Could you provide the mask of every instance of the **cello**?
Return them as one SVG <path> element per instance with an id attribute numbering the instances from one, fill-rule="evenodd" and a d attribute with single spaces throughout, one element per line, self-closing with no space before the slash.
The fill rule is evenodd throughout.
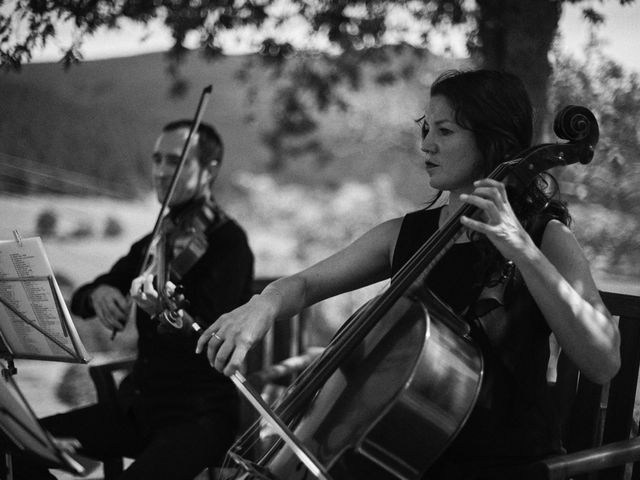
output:
<path id="1" fill-rule="evenodd" d="M 298 378 L 272 408 L 265 406 L 237 373 L 232 378 L 238 387 L 280 436 L 279 440 L 253 459 L 252 446 L 260 425 L 256 424 L 241 436 L 228 454 L 239 467 L 232 478 L 247 480 L 301 480 L 312 478 L 343 480 L 356 478 L 418 479 L 449 445 L 463 426 L 475 405 L 482 384 L 484 365 L 480 348 L 472 338 L 470 325 L 423 286 L 423 280 L 462 232 L 460 217 L 476 215 L 477 208 L 465 203 L 417 251 L 394 276 L 386 291 L 366 304 L 348 320 L 319 357 Z M 527 187 L 539 174 L 551 168 L 578 163 L 587 164 L 592 160 L 599 135 L 597 120 L 587 108 L 569 105 L 558 113 L 554 122 L 554 133 L 568 142 L 533 146 L 502 162 L 488 177 L 506 183 L 517 191 Z"/>

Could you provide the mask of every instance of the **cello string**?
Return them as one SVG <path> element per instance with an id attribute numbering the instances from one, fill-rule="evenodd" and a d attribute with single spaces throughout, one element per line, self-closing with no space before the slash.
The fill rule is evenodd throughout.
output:
<path id="1" fill-rule="evenodd" d="M 238 456 L 242 458 L 249 457 L 248 453 L 253 449 L 260 444 L 260 435 L 262 428 L 261 419 L 257 419 L 248 430 L 244 432 L 240 438 L 239 437 L 229 450 L 229 452 L 233 451 Z"/>

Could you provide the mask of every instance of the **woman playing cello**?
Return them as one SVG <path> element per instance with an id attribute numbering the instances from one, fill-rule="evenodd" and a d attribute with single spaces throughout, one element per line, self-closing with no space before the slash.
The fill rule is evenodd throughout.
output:
<path id="1" fill-rule="evenodd" d="M 429 207 L 380 224 L 334 255 L 294 275 L 277 280 L 243 306 L 221 317 L 200 336 L 196 352 L 205 351 L 213 367 L 229 376 L 239 369 L 248 350 L 263 337 L 275 320 L 290 317 L 318 301 L 392 277 L 412 254 L 464 204 L 476 206 L 480 215 L 461 217 L 463 233 L 427 276 L 424 285 L 464 318 L 473 318 L 486 288 L 506 277 L 509 285 L 499 302 L 508 304 L 528 298 L 534 306 L 519 317 L 478 323 L 472 331 L 484 354 L 486 371 L 477 403 L 464 427 L 437 462 L 428 471 L 425 478 L 468 479 L 492 478 L 491 469 L 511 463 L 530 460 L 561 451 L 559 424 L 545 384 L 550 332 L 584 375 L 598 384 L 609 381 L 619 369 L 619 332 L 598 293 L 585 256 L 569 228 L 570 219 L 567 209 L 548 188 L 550 176 L 542 177 L 517 198 L 513 198 L 503 183 L 486 177 L 497 165 L 531 145 L 532 136 L 532 105 L 520 80 L 513 75 L 494 71 L 445 72 L 432 85 L 429 105 L 419 121 L 430 186 L 449 193 L 447 205 Z"/>

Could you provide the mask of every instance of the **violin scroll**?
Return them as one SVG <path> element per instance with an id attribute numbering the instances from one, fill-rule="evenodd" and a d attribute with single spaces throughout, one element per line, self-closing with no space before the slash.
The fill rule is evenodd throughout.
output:
<path id="1" fill-rule="evenodd" d="M 579 156 L 579 162 L 583 164 L 587 164 L 592 160 L 599 137 L 599 129 L 597 120 L 591 111 L 587 107 L 572 105 L 568 105 L 556 114 L 554 121 L 554 133 L 560 138 L 568 141 L 574 143 L 584 144 L 585 148 L 584 154 Z"/>

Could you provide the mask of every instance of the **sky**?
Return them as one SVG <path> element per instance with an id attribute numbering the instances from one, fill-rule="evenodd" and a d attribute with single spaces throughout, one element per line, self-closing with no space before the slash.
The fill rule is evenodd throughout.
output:
<path id="1" fill-rule="evenodd" d="M 561 48 L 577 56 L 581 55 L 584 50 L 588 33 L 587 23 L 582 18 L 581 11 L 584 6 L 591 4 L 605 15 L 606 22 L 599 30 L 599 35 L 605 42 L 604 52 L 628 69 L 640 73 L 640 54 L 637 49 L 640 45 L 640 30 L 634 26 L 640 25 L 640 0 L 622 7 L 617 0 L 608 0 L 603 3 L 595 1 L 583 2 L 579 5 L 564 4 L 559 30 L 561 37 L 560 42 Z M 124 24 L 120 30 L 100 32 L 85 41 L 82 50 L 85 60 L 90 60 L 121 56 L 126 56 L 166 50 L 171 44 L 171 37 L 158 21 L 149 27 L 142 27 L 131 24 Z M 45 50 L 34 53 L 33 62 L 51 61 L 60 60 L 60 44 L 50 44 Z M 232 37 L 229 41 L 229 52 L 241 52 L 240 48 Z M 464 55 L 463 48 L 453 49 L 460 55 Z"/>
<path id="2" fill-rule="evenodd" d="M 629 5 L 621 6 L 617 0 L 608 0 L 603 3 L 597 2 L 591 2 L 596 9 L 604 13 L 606 20 L 604 25 L 599 28 L 599 34 L 605 41 L 605 52 L 612 58 L 631 70 L 640 73 L 640 28 L 640 2 L 636 1 Z M 584 2 L 579 5 L 565 5 L 559 29 L 561 36 L 561 46 L 569 52 L 578 56 L 583 53 L 588 34 L 587 24 L 582 18 L 581 9 L 589 2 Z"/>

